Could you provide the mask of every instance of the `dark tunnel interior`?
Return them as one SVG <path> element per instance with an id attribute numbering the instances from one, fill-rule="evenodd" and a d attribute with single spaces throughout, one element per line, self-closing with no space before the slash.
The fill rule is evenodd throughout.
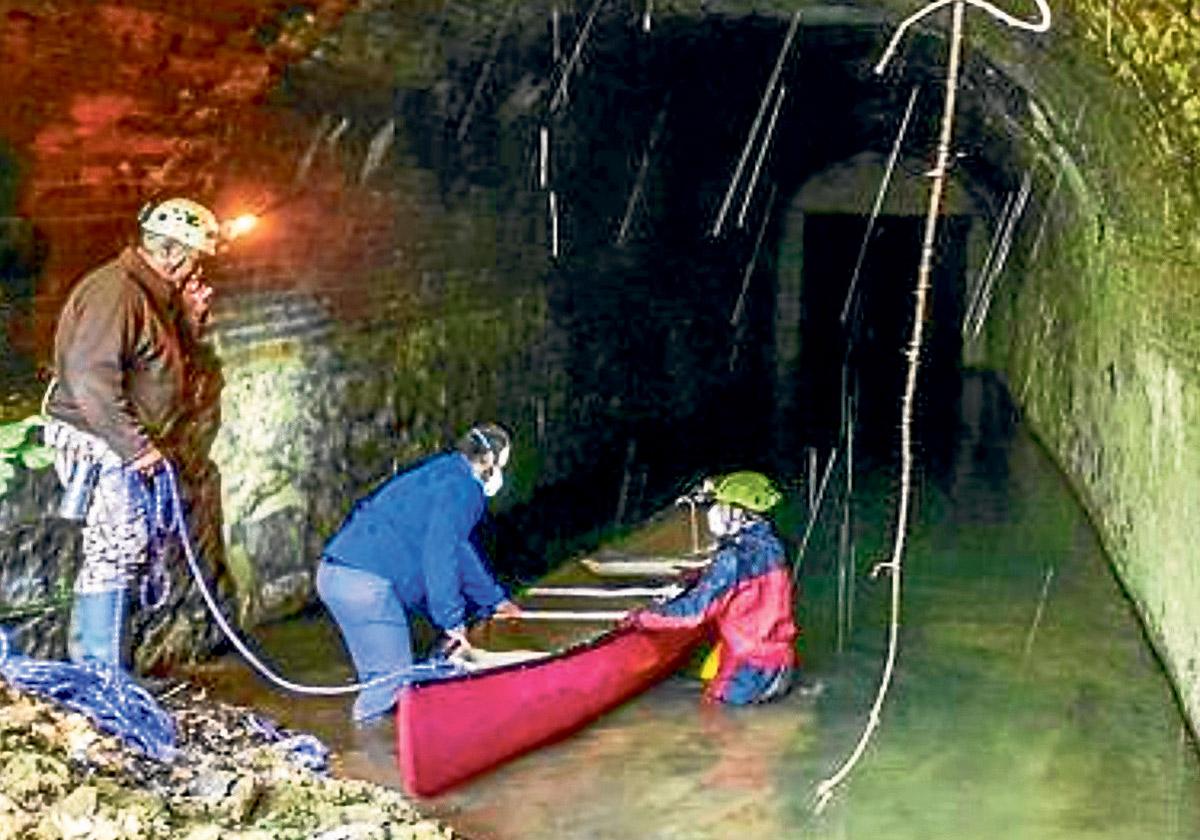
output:
<path id="1" fill-rule="evenodd" d="M 862 212 L 809 216 L 804 231 L 800 363 L 777 383 L 774 339 L 780 262 L 788 204 L 810 178 L 861 151 L 888 154 L 911 88 L 921 85 L 916 110 L 904 143 L 904 157 L 932 162 L 943 103 L 945 42 L 933 36 L 915 37 L 902 60 L 879 76 L 872 69 L 883 47 L 880 27 L 847 25 L 801 27 L 778 75 L 786 91 L 752 196 L 743 198 L 755 156 L 750 156 L 722 232 L 712 235 L 720 208 L 788 30 L 788 20 L 772 17 L 665 19 L 645 38 L 621 15 L 596 20 L 576 70 L 561 88 L 552 67 L 551 40 L 537 25 L 478 48 L 450 89 L 398 95 L 394 105 L 415 134 L 415 151 L 423 165 L 437 171 L 447 200 L 481 186 L 492 188 L 530 224 L 530 235 L 547 226 L 538 133 L 549 135 L 546 179 L 557 198 L 559 252 L 545 273 L 555 315 L 571 335 L 570 376 L 581 393 L 614 395 L 594 436 L 593 474 L 579 479 L 597 494 L 589 510 L 612 510 L 628 490 L 630 463 L 641 464 L 638 504 L 648 513 L 703 471 L 748 464 L 798 476 L 811 447 L 827 452 L 842 439 L 844 416 L 852 410 L 860 456 L 894 469 L 905 361 L 924 217 L 884 216 L 875 226 L 847 325 L 839 317 L 874 196 L 860 196 Z M 918 393 L 916 445 L 928 469 L 947 459 L 947 424 L 956 422 L 969 217 L 942 217 Z M 973 55 L 963 84 L 953 166 L 980 206 L 990 209 L 1016 178 L 1009 138 L 992 128 L 1005 106 L 996 101 L 994 72 Z M 565 91 L 562 107 L 545 114 L 522 108 L 522 95 L 542 86 L 543 101 Z M 491 106 L 483 108 L 476 85 L 486 68 Z M 792 391 L 790 411 L 778 405 L 779 387 Z M 515 532 L 523 530 L 519 509 L 507 517 Z M 990 93 L 979 93 L 972 80 L 986 76 Z"/>
<path id="2" fill-rule="evenodd" d="M 352 118 L 346 146 L 367 147 L 370 128 L 392 117 L 403 126 L 406 156 L 433 177 L 446 207 L 468 207 L 484 193 L 499 224 L 494 281 L 541 272 L 554 321 L 570 342 L 562 361 L 582 418 L 567 434 L 587 443 L 583 468 L 573 470 L 569 505 L 559 487 L 546 487 L 496 520 L 490 538 L 506 541 L 518 576 L 536 574 L 550 561 L 550 543 L 658 510 L 699 475 L 734 467 L 762 467 L 798 483 L 811 454 L 836 447 L 851 415 L 859 455 L 894 469 L 900 397 L 923 220 L 919 215 L 884 215 L 875 225 L 847 323 L 839 319 L 874 195 L 853 195 L 853 209 L 807 215 L 802 234 L 788 226 L 798 195 L 809 181 L 863 151 L 887 156 L 913 86 L 920 86 L 901 161 L 932 161 L 942 111 L 946 42 L 939 34 L 915 33 L 881 76 L 873 72 L 889 28 L 860 10 L 826 20 L 807 16 L 781 60 L 791 21 L 784 16 L 660 15 L 648 33 L 621 6 L 581 4 L 562 16 L 557 48 L 544 10 L 514 6 L 456 36 L 431 12 L 424 26 L 435 34 L 442 66 L 433 84 L 398 85 L 394 79 L 358 77 L 315 54 L 286 68 L 266 105 L 313 124 L 332 115 Z M 945 424 L 954 422 L 967 266 L 967 216 L 942 217 L 919 387 L 916 445 L 930 467 L 944 459 Z M 995 217 L 1001 198 L 1020 178 L 1018 138 L 1009 130 L 1024 94 L 978 54 L 968 51 L 957 110 L 953 170 L 984 215 Z M 798 306 L 799 357 L 780 360 L 780 305 Z M 800 284 L 785 290 L 780 274 L 794 251 L 803 252 Z M 319 197 L 285 196 L 278 212 L 321 210 Z M 546 242 L 545 263 L 531 269 L 519 242 Z M 396 216 L 406 213 L 402 180 L 380 193 L 397 197 Z M 780 98 L 766 94 L 777 64 Z M 362 297 L 355 283 L 345 283 L 346 298 Z M 757 112 L 763 126 L 750 144 Z"/>

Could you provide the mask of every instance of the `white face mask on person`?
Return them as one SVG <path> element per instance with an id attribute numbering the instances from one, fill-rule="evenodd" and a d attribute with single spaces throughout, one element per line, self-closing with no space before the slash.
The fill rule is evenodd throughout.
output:
<path id="1" fill-rule="evenodd" d="M 706 523 L 709 531 L 713 536 L 718 538 L 735 534 L 741 527 L 742 521 L 728 505 L 717 503 L 710 506 L 706 513 Z"/>
<path id="2" fill-rule="evenodd" d="M 503 486 L 503 471 L 498 467 L 493 467 L 481 482 L 482 484 L 484 495 L 489 498 L 495 496 Z"/>

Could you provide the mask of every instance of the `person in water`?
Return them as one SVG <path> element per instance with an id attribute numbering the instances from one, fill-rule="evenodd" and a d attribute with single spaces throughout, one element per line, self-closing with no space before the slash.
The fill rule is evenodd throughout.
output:
<path id="1" fill-rule="evenodd" d="M 767 477 L 754 471 L 739 471 L 707 484 L 701 495 L 709 504 L 706 513 L 708 529 L 717 540 L 715 555 L 696 582 L 686 592 L 668 602 L 632 612 L 626 619 L 628 625 L 650 631 L 709 625 L 716 635 L 717 672 L 707 685 L 703 696 L 707 701 L 739 705 L 765 702 L 785 695 L 791 687 L 797 660 L 794 644 L 798 634 L 794 619 L 794 588 L 784 548 L 766 514 L 779 503 L 783 495 Z"/>
<path id="2" fill-rule="evenodd" d="M 470 649 L 465 630 L 470 605 L 502 617 L 517 617 L 521 612 L 494 579 L 470 539 L 490 497 L 500 491 L 511 448 L 509 433 L 492 423 L 474 426 L 457 442 L 454 450 L 438 454 L 389 479 L 365 499 L 360 500 L 337 532 L 327 544 L 315 578 L 318 594 L 338 625 L 360 681 L 365 684 L 352 708 L 353 720 L 366 723 L 388 712 L 413 660 L 409 619 L 410 612 L 422 613 L 447 636 L 448 645 L 462 651 Z"/>

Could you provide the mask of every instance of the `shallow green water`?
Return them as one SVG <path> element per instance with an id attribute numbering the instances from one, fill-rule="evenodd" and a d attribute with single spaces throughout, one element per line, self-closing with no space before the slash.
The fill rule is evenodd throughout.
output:
<path id="1" fill-rule="evenodd" d="M 816 533 L 805 561 L 803 619 L 809 673 L 825 690 L 760 708 L 736 710 L 700 706 L 698 684 L 682 676 L 669 680 L 563 743 L 527 755 L 424 806 L 472 838 L 780 838 L 1124 840 L 1200 838 L 1200 773 L 1197 757 L 1164 676 L 1104 559 L 1089 524 L 1052 465 L 1021 428 L 1006 422 L 1000 396 L 979 380 L 969 384 L 957 454 L 943 475 L 918 482 L 916 516 L 905 558 L 900 659 L 879 729 L 855 773 L 821 815 L 812 813 L 814 787 L 848 755 L 865 721 L 883 662 L 889 581 L 866 574 L 889 549 L 895 504 L 888 475 L 855 475 L 854 532 L 856 564 L 852 622 L 838 651 L 836 515 Z M 313 731 L 343 753 L 343 772 L 395 786 L 390 724 L 360 732 L 346 726 L 348 700 L 297 699 L 268 691 L 232 663 L 210 675 L 219 695 L 261 708 L 291 726 Z M 349 676 L 335 631 L 321 621 L 298 621 L 263 632 L 259 640 L 283 671 L 298 679 L 329 683 Z"/>

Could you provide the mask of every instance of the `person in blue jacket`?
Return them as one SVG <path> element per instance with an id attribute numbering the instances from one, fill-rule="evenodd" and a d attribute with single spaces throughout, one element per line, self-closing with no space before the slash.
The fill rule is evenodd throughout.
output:
<path id="1" fill-rule="evenodd" d="M 366 683 L 352 707 L 353 720 L 362 724 L 387 713 L 413 659 L 409 622 L 409 611 L 421 613 L 446 634 L 448 643 L 469 650 L 465 627 L 471 607 L 509 618 L 521 614 L 490 573 L 469 537 L 485 511 L 486 499 L 500 490 L 511 447 L 509 433 L 494 423 L 472 427 L 457 443 L 454 450 L 438 454 L 393 477 L 359 502 L 327 545 L 317 571 L 316 583 L 318 595 L 338 625 L 361 682 Z"/>

